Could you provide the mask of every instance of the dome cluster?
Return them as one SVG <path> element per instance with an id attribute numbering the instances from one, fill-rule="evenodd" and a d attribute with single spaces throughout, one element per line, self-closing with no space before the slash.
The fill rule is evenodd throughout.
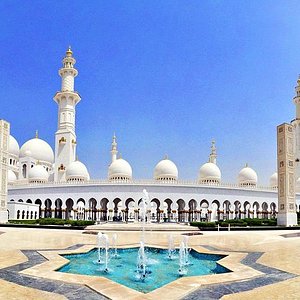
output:
<path id="1" fill-rule="evenodd" d="M 54 152 L 49 144 L 37 136 L 24 143 L 21 148 L 15 138 L 10 135 L 9 140 L 9 160 L 8 183 L 12 184 L 18 180 L 26 179 L 31 183 L 44 183 L 54 179 Z M 129 181 L 133 178 L 131 165 L 123 158 L 117 158 L 117 147 L 116 138 L 114 135 L 112 146 L 112 162 L 108 169 L 108 180 L 113 181 Z M 221 182 L 221 172 L 216 162 L 216 148 L 213 141 L 211 148 L 211 152 L 209 157 L 209 161 L 205 163 L 200 167 L 197 180 L 199 184 L 219 185 Z M 154 169 L 153 179 L 157 181 L 168 182 L 176 182 L 178 179 L 178 169 L 175 163 L 167 157 L 158 162 Z M 65 180 L 68 182 L 84 182 L 90 180 L 90 176 L 86 167 L 82 162 L 75 160 L 65 167 L 61 164 L 58 168 L 65 172 Z M 238 185 L 242 187 L 256 187 L 258 179 L 255 171 L 247 165 L 238 173 Z M 278 176 L 275 172 L 270 178 L 270 188 L 278 189 Z M 296 183 L 297 191 L 300 191 L 300 177 Z"/>

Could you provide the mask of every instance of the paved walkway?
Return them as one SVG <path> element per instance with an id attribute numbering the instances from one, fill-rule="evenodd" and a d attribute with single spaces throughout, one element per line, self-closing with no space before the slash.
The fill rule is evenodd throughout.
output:
<path id="1" fill-rule="evenodd" d="M 300 248 L 300 232 L 290 231 L 267 231 L 257 232 L 205 232 L 201 235 L 190 236 L 189 246 L 205 248 L 214 251 L 228 251 L 234 253 L 245 253 L 245 257 L 241 262 L 255 270 L 260 271 L 261 275 L 241 281 L 240 280 L 224 283 L 203 284 L 197 289 L 182 298 L 186 300 L 193 299 L 221 299 L 225 300 L 232 299 L 277 299 L 299 299 L 300 291 L 300 270 L 299 266 Z M 39 254 L 37 250 L 77 249 L 81 244 L 96 244 L 96 236 L 72 230 L 53 230 L 9 228 L 0 228 L 1 232 L 0 239 L 0 299 L 108 299 L 84 285 L 52 280 L 26 275 L 19 272 L 35 265 L 45 262 L 45 258 Z M 163 246 L 167 246 L 169 232 L 160 231 L 156 232 L 148 230 L 146 234 L 146 243 Z M 140 232 L 129 231 L 125 232 L 117 232 L 119 245 L 137 244 L 141 236 Z M 180 231 L 175 234 L 175 244 L 177 245 L 181 239 L 182 232 Z M 149 299 L 146 294 L 142 299 Z M 113 233 L 108 229 L 108 235 Z M 178 299 L 174 293 L 174 299 Z"/>

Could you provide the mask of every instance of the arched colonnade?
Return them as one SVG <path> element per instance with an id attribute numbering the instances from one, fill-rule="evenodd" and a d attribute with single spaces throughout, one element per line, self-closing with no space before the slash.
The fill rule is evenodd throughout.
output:
<path id="1" fill-rule="evenodd" d="M 269 218 L 276 217 L 277 213 L 277 206 L 275 202 L 268 203 L 266 202 L 260 203 L 256 201 L 252 203 L 248 201 L 230 200 L 220 201 L 216 199 L 212 200 L 203 199 L 199 200 L 191 199 L 187 200 L 181 199 L 164 199 L 152 198 L 147 207 L 146 218 L 148 222 L 178 222 L 207 221 L 212 221 L 232 219 L 257 218 Z M 88 220 L 101 221 L 99 222 L 110 221 L 137 222 L 141 220 L 142 216 L 141 209 L 142 199 L 136 199 L 130 198 L 124 199 L 116 198 L 112 199 L 104 198 L 100 199 L 90 198 L 86 199 L 82 198 L 75 199 L 71 198 L 65 199 L 48 199 L 12 199 L 9 201 L 14 201 L 32 203 L 39 205 L 39 217 L 44 218 L 52 218 Z"/>

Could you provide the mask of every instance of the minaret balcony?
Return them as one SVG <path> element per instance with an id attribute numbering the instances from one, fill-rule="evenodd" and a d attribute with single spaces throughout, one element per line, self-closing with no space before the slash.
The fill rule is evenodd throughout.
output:
<path id="1" fill-rule="evenodd" d="M 75 145 L 77 144 L 76 140 L 72 139 L 72 144 Z"/>

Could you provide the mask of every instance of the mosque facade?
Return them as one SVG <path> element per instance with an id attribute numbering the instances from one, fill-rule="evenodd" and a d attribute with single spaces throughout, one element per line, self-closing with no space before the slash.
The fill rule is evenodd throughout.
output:
<path id="1" fill-rule="evenodd" d="M 77 143 L 75 125 L 76 106 L 81 100 L 80 95 L 74 90 L 74 79 L 79 74 L 74 66 L 76 62 L 70 47 L 62 61 L 62 68 L 58 71 L 61 78 L 61 90 L 55 94 L 54 99 L 58 106 L 58 126 L 55 136 L 55 150 L 38 136 L 26 142 L 20 148 L 16 139 L 11 135 L 9 136 L 8 167 L 8 207 L 14 207 L 9 212 L 9 219 L 32 219 L 40 217 L 47 217 L 81 219 L 103 221 L 138 221 L 140 217 L 140 209 L 143 188 L 148 191 L 150 198 L 147 213 L 147 219 L 156 222 L 167 221 L 172 222 L 211 221 L 228 219 L 259 218 L 267 218 L 276 217 L 278 212 L 278 183 L 277 172 L 270 177 L 270 186 L 262 187 L 258 185 L 258 177 L 255 171 L 247 165 L 239 172 L 237 183 L 231 184 L 222 183 L 221 172 L 217 164 L 217 152 L 215 142 L 212 142 L 211 150 L 208 161 L 199 170 L 198 178 L 193 181 L 182 180 L 178 178 L 178 169 L 174 162 L 166 157 L 155 165 L 153 180 L 134 179 L 131 166 L 125 159 L 118 157 L 117 140 L 115 134 L 112 139 L 111 150 L 111 163 L 108 169 L 108 178 L 101 180 L 91 179 L 88 170 L 85 165 L 76 158 L 76 151 Z M 295 129 L 296 176 L 300 177 L 300 80 L 299 78 L 294 101 L 297 108 L 296 119 L 291 122 Z M 300 194 L 296 193 L 297 212 L 300 206 Z M 300 178 L 297 183 L 300 187 Z"/>

